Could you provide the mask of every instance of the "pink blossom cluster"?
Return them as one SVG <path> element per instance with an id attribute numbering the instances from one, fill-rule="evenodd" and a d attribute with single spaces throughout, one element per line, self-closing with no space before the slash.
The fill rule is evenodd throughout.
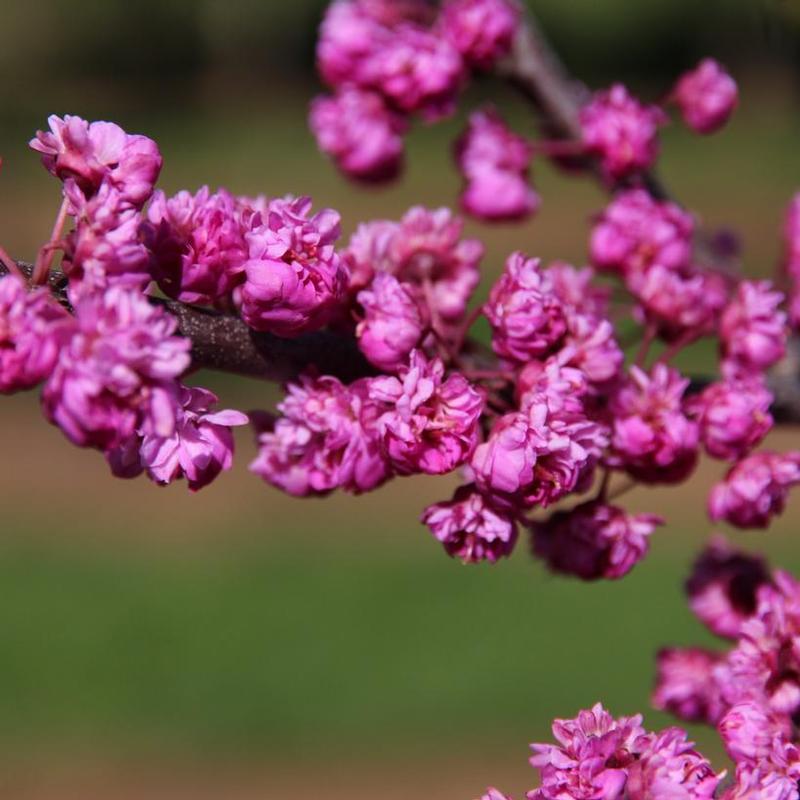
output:
<path id="1" fill-rule="evenodd" d="M 683 74 L 676 83 L 672 92 L 672 99 L 678 107 L 685 122 L 691 129 L 700 134 L 711 134 L 726 124 L 738 104 L 738 88 L 736 82 L 714 58 L 705 58 L 693 69 Z"/>

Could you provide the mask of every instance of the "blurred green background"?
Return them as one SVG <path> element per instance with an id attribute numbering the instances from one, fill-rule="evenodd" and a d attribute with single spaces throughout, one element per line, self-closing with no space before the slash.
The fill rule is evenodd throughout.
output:
<path id="1" fill-rule="evenodd" d="M 648 709 L 653 654 L 662 644 L 708 642 L 682 601 L 681 584 L 693 555 L 709 535 L 703 499 L 719 467 L 706 464 L 685 488 L 631 493 L 629 507 L 662 513 L 670 523 L 654 535 L 651 556 L 621 583 L 588 586 L 550 577 L 528 557 L 524 541 L 511 561 L 489 568 L 464 567 L 448 559 L 416 520 L 424 505 L 450 495 L 452 479 L 399 481 L 368 497 L 296 501 L 265 487 L 245 469 L 254 447 L 242 432 L 235 470 L 201 493 L 112 479 L 98 454 L 78 451 L 42 421 L 34 394 L 5 399 L 0 417 L 2 522 L 0 542 L 0 796 L 12 798 L 310 797 L 457 798 L 477 796 L 489 782 L 515 792 L 532 784 L 525 743 L 547 735 L 548 721 L 601 698 L 618 714 Z M 197 0 L 8 0 L 0 20 L 0 242 L 17 257 L 30 259 L 46 236 L 59 202 L 58 188 L 25 145 L 51 112 L 109 119 L 158 139 L 166 161 L 161 185 L 168 191 L 210 184 L 243 193 L 305 193 L 341 211 L 347 234 L 363 219 L 398 216 L 412 203 L 453 205 L 458 185 L 448 148 L 471 106 L 491 97 L 524 133 L 534 134 L 534 120 L 510 91 L 487 78 L 469 90 L 455 119 L 410 134 L 408 174 L 388 189 L 364 191 L 345 183 L 318 153 L 304 123 L 307 100 L 318 90 L 313 71 L 313 34 L 324 3 Z M 798 91 L 800 3 L 745 0 L 570 0 L 530 2 L 571 68 L 594 87 L 622 78 L 651 100 L 663 95 L 675 74 L 708 53 L 726 61 L 741 82 L 743 103 L 729 128 L 711 139 L 697 139 L 676 123 L 665 129 L 661 172 L 674 192 L 710 226 L 733 225 L 743 236 L 748 272 L 768 275 L 778 262 L 781 210 L 800 182 Z M 511 249 L 583 262 L 589 217 L 605 200 L 597 186 L 538 164 L 534 173 L 545 204 L 536 219 L 522 226 L 467 226 L 488 243 L 485 287 Z M 732 534 L 739 545 L 766 549 L 784 567 L 800 569 L 798 500 L 768 533 Z M 275 387 L 213 375 L 202 377 L 227 403 L 248 409 L 273 404 Z M 800 433 L 784 430 L 772 437 L 774 447 L 800 447 Z M 695 369 L 709 369 L 710 351 L 701 349 L 690 360 Z M 699 740 L 718 754 L 713 737 L 700 729 Z M 652 726 L 668 723 L 662 715 L 647 713 Z"/>

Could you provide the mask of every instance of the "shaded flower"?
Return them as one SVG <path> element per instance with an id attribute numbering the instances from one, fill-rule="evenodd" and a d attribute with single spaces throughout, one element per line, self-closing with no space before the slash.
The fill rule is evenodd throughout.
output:
<path id="1" fill-rule="evenodd" d="M 684 120 L 689 127 L 698 133 L 705 134 L 713 133 L 724 125 L 732 114 L 738 103 L 738 88 L 735 81 L 715 59 L 705 58 L 693 69 L 683 74 L 676 83 L 672 93 L 672 98 L 679 107 Z"/>
<path id="2" fill-rule="evenodd" d="M 719 654 L 699 648 L 666 648 L 659 651 L 657 658 L 657 672 L 656 683 L 652 698 L 652 704 L 657 709 L 671 712 L 683 720 L 690 722 L 705 722 L 711 724 L 716 724 L 725 710 L 725 704 L 713 676 L 714 667 L 722 661 Z"/>
<path id="3" fill-rule="evenodd" d="M 449 40 L 471 66 L 483 69 L 490 69 L 498 59 L 508 54 L 522 13 L 516 0 L 447 0 L 442 7 L 439 24 L 442 36 Z"/>

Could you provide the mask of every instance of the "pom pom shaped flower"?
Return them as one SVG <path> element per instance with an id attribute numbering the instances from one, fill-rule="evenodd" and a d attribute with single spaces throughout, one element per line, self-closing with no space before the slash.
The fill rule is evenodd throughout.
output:
<path id="1" fill-rule="evenodd" d="M 729 755 L 736 763 L 744 761 L 757 762 L 769 758 L 774 740 L 786 735 L 786 726 L 781 724 L 776 715 L 758 701 L 746 700 L 731 707 L 719 722 L 718 730 Z"/>
<path id="2" fill-rule="evenodd" d="M 95 194 L 104 182 L 108 183 L 132 206 L 140 208 L 151 195 L 162 166 L 162 159 L 156 143 L 145 136 L 128 134 L 116 124 L 108 122 L 88 122 L 76 116 L 67 115 L 63 119 L 54 115 L 48 118 L 50 132 L 39 131 L 29 144 L 31 148 L 41 153 L 44 166 L 62 181 L 74 181 L 87 198 Z"/>
<path id="3" fill-rule="evenodd" d="M 774 516 L 781 514 L 787 501 L 789 490 L 800 483 L 800 453 L 795 452 L 784 454 L 765 451 L 748 456 L 736 464 L 721 482 L 713 487 L 709 497 L 709 515 L 713 521 L 724 520 L 739 528 L 767 528 Z"/>
<path id="4" fill-rule="evenodd" d="M 357 297 L 365 315 L 357 326 L 356 333 L 360 349 L 371 363 L 387 372 L 394 372 L 407 363 L 409 355 L 420 342 L 426 327 L 425 308 L 419 300 L 416 287 L 401 283 L 389 273 L 378 273 L 369 288 L 360 291 Z"/>
<path id="5" fill-rule="evenodd" d="M 565 262 L 557 261 L 550 264 L 543 272 L 552 284 L 554 292 L 569 308 L 572 313 L 599 319 L 606 317 L 608 312 L 610 292 L 608 288 L 594 284 L 595 273 L 591 267 L 577 268 Z"/>
<path id="6" fill-rule="evenodd" d="M 143 234 L 152 255 L 151 270 L 161 289 L 170 297 L 189 303 L 212 304 L 230 296 L 232 291 L 241 281 L 248 250 L 240 208 L 233 196 L 223 189 L 212 194 L 205 185 L 195 194 L 183 191 L 168 199 L 162 191 L 156 192 L 147 212 L 148 221 L 143 227 Z"/>
<path id="7" fill-rule="evenodd" d="M 682 410 L 682 399 L 689 382 L 675 370 L 663 364 L 657 364 L 649 375 L 635 366 L 631 368 L 628 380 L 612 399 L 611 409 L 614 416 L 612 440 L 612 464 L 625 469 L 635 478 L 647 483 L 670 483 L 682 481 L 693 470 L 697 460 L 699 440 L 699 430 L 697 424 L 685 416 Z"/>
<path id="8" fill-rule="evenodd" d="M 475 563 L 486 560 L 493 563 L 502 557 L 509 556 L 517 540 L 517 528 L 513 518 L 492 507 L 487 497 L 477 490 L 474 485 L 465 485 L 458 488 L 450 501 L 433 504 L 424 511 L 422 520 L 441 543 L 449 555 L 460 558 L 464 563 Z"/>
<path id="9" fill-rule="evenodd" d="M 782 736 L 774 739 L 768 755 L 755 763 L 749 760 L 740 762 L 737 766 L 734 786 L 723 796 L 725 800 L 796 800 L 800 794 L 797 787 L 800 780 L 800 749 Z"/>
<path id="10" fill-rule="evenodd" d="M 720 334 L 723 356 L 733 369 L 744 373 L 764 370 L 775 364 L 786 354 L 786 314 L 778 309 L 784 298 L 781 292 L 773 291 L 770 281 L 741 281 L 734 297 L 723 312 L 720 323 Z"/>
<path id="11" fill-rule="evenodd" d="M 713 677 L 713 671 L 721 659 L 721 655 L 698 648 L 673 649 L 662 649 L 657 655 L 657 673 L 656 684 L 652 698 L 652 704 L 657 709 L 670 712 L 687 722 L 705 722 L 711 724 L 716 724 L 725 710 L 725 705 Z"/>
<path id="12" fill-rule="evenodd" d="M 533 358 L 538 358 L 557 348 L 567 329 L 566 310 L 564 304 L 555 293 L 552 283 L 542 271 L 540 260 L 527 258 L 523 253 L 515 252 L 507 260 L 504 273 L 492 288 L 488 301 L 484 307 L 484 312 L 492 327 L 492 347 L 498 355 L 522 364 Z"/>
<path id="13" fill-rule="evenodd" d="M 760 377 L 754 376 L 740 380 L 732 379 L 711 384 L 697 397 L 692 399 L 688 405 L 689 413 L 699 422 L 701 439 L 706 450 L 712 457 L 737 461 L 758 446 L 773 426 L 773 420 L 769 410 L 774 398 Z"/>
<path id="14" fill-rule="evenodd" d="M 560 363 L 580 369 L 588 382 L 589 388 L 601 392 L 610 390 L 619 377 L 624 359 L 624 355 L 616 339 L 613 325 L 606 319 L 599 319 L 590 315 L 570 314 L 567 319 L 568 327 L 564 346 L 555 357 Z"/>
<path id="15" fill-rule="evenodd" d="M 76 328 L 68 344 L 60 350 L 57 363 L 44 389 L 42 399 L 46 415 L 75 445 L 108 450 L 131 438 L 137 432 L 167 437 L 174 433 L 177 408 L 175 379 L 190 365 L 190 340 L 175 336 L 178 321 L 162 309 L 150 304 L 143 294 L 120 287 L 111 287 L 104 293 L 90 294 L 82 298 L 75 308 Z"/>
<path id="16" fill-rule="evenodd" d="M 616 720 L 598 703 L 590 710 L 584 710 L 573 720 L 556 719 L 551 730 L 559 745 L 531 744 L 534 753 L 529 762 L 541 772 L 541 787 L 528 795 L 529 800 L 561 800 L 566 797 L 581 800 L 622 800 L 630 766 L 636 759 L 647 742 L 640 715 Z"/>
<path id="17" fill-rule="evenodd" d="M 388 108 L 379 94 L 350 87 L 341 89 L 335 96 L 320 96 L 312 102 L 309 120 L 320 150 L 330 156 L 345 174 L 355 179 L 367 181 L 379 181 L 390 180 L 398 175 L 402 168 L 404 149 L 403 137 L 408 127 L 406 120 L 398 113 Z"/>
<path id="18" fill-rule="evenodd" d="M 679 107 L 684 120 L 691 129 L 700 134 L 709 134 L 715 132 L 727 122 L 738 104 L 738 88 L 735 81 L 715 59 L 705 58 L 694 69 L 683 74 L 676 83 L 672 93 L 672 98 Z"/>
<path id="19" fill-rule="evenodd" d="M 400 228 L 399 223 L 386 220 L 377 220 L 359 224 L 342 254 L 342 258 L 350 273 L 350 292 L 355 293 L 368 286 L 377 272 L 387 272 L 394 275 L 398 267 L 391 256 L 392 243 L 397 236 Z"/>
<path id="20" fill-rule="evenodd" d="M 653 165 L 658 155 L 658 128 L 666 121 L 663 112 L 656 106 L 646 106 L 630 95 L 623 84 L 616 84 L 609 89 L 597 92 L 589 103 L 581 109 L 580 118 L 584 145 L 589 153 L 597 156 L 607 177 L 612 180 L 617 180 L 648 168 Z"/>
<path id="21" fill-rule="evenodd" d="M 459 169 L 465 179 L 465 187 L 461 195 L 461 205 L 465 211 L 479 219 L 494 221 L 523 219 L 536 211 L 540 204 L 540 198 L 528 182 L 530 164 L 533 154 L 532 149 L 526 140 L 512 132 L 495 110 L 490 108 L 471 113 L 467 129 L 457 142 L 455 152 Z"/>
<path id="22" fill-rule="evenodd" d="M 7 394 L 32 388 L 49 376 L 55 364 L 60 348 L 68 338 L 71 330 L 71 320 L 67 312 L 55 302 L 46 289 L 29 290 L 23 281 L 15 275 L 6 275 L 0 279 L 0 393 Z"/>
<path id="23" fill-rule="evenodd" d="M 656 200 L 644 189 L 633 189 L 619 193 L 609 204 L 596 221 L 591 234 L 590 245 L 590 255 L 592 262 L 598 269 L 617 271 L 625 275 L 636 273 L 656 264 L 668 270 L 686 266 L 691 259 L 694 224 L 693 217 L 672 202 Z"/>
<path id="24" fill-rule="evenodd" d="M 471 66 L 481 69 L 490 69 L 496 61 L 510 52 L 521 14 L 519 6 L 515 0 L 447 0 L 441 11 L 440 28 L 442 35 L 449 40 Z"/>
<path id="25" fill-rule="evenodd" d="M 741 625 L 756 612 L 759 588 L 772 584 L 770 574 L 763 559 L 733 549 L 724 538 L 718 536 L 713 539 L 694 564 L 692 572 L 686 583 L 686 590 L 692 611 L 716 635 L 735 639 L 738 635 Z"/>
<path id="26" fill-rule="evenodd" d="M 368 396 L 368 382 L 363 379 L 349 386 L 342 385 L 336 378 L 328 376 L 313 378 L 307 376 L 301 378 L 299 383 L 289 384 L 287 397 L 277 406 L 283 415 L 272 422 L 258 436 L 259 453 L 249 469 L 271 484 L 294 496 L 323 495 L 337 488 L 356 493 L 368 491 L 383 483 L 390 475 L 390 468 L 381 451 L 377 421 L 379 410 Z"/>
<path id="27" fill-rule="evenodd" d="M 369 395 L 372 400 L 388 407 L 379 420 L 385 451 L 394 469 L 401 474 L 423 473 L 444 474 L 463 464 L 471 455 L 478 441 L 478 423 L 483 407 L 483 397 L 462 374 L 453 373 L 445 378 L 445 367 L 439 359 L 427 360 L 420 351 L 413 351 L 408 366 L 400 370 L 398 377 L 380 377 L 369 379 Z"/>
<path id="28" fill-rule="evenodd" d="M 594 500 L 567 511 L 558 512 L 545 522 L 533 523 L 531 528 L 534 553 L 541 557 L 554 572 L 573 575 L 584 580 L 595 580 L 600 578 L 617 579 L 628 573 L 647 553 L 649 535 L 664 521 L 652 514 L 627 514 L 623 509 Z"/>
<path id="29" fill-rule="evenodd" d="M 272 201 L 262 223 L 246 235 L 249 248 L 249 259 L 245 264 L 245 282 L 240 288 L 241 314 L 246 323 L 257 330 L 271 332 L 281 336 L 293 336 L 323 327 L 333 317 L 344 298 L 348 281 L 346 271 L 333 247 L 339 236 L 339 214 L 327 208 L 310 217 L 311 199 L 305 197 Z"/>

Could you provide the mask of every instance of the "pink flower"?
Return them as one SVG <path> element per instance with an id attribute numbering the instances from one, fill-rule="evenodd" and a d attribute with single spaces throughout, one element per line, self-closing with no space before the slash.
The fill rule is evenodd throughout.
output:
<path id="1" fill-rule="evenodd" d="M 451 501 L 430 505 L 423 514 L 421 519 L 430 529 L 433 534 L 444 546 L 449 555 L 460 558 L 464 563 L 475 563 L 485 560 L 494 564 L 499 558 L 509 556 L 517 540 L 517 528 L 513 518 L 492 507 L 488 499 L 472 485 L 458 487 Z"/>
<path id="2" fill-rule="evenodd" d="M 729 756 L 736 762 L 746 761 L 757 762 L 769 758 L 775 738 L 786 734 L 785 726 L 781 724 L 774 713 L 760 703 L 752 700 L 746 700 L 731 707 L 720 721 L 717 727 Z"/>
<path id="3" fill-rule="evenodd" d="M 568 511 L 557 512 L 546 521 L 531 524 L 534 553 L 543 558 L 551 570 L 588 580 L 622 578 L 647 554 L 649 537 L 657 525 L 663 524 L 663 520 L 652 514 L 629 515 L 623 509 L 597 501 L 591 501 Z"/>
<path id="4" fill-rule="evenodd" d="M 46 289 L 41 288 L 29 290 L 23 281 L 15 275 L 6 275 L 0 279 L 0 393 L 7 394 L 32 388 L 49 376 L 56 362 L 60 348 L 70 336 L 71 322 L 69 315 L 54 299 Z"/>
<path id="5" fill-rule="evenodd" d="M 598 703 L 590 710 L 584 710 L 573 720 L 555 719 L 552 729 L 558 745 L 532 744 L 533 755 L 529 762 L 541 772 L 541 787 L 529 795 L 529 800 L 622 800 L 630 766 L 640 754 L 640 746 L 647 743 L 641 723 L 641 716 L 614 718 Z"/>
<path id="6" fill-rule="evenodd" d="M 76 446 L 112 449 L 138 432 L 168 437 L 174 433 L 177 408 L 175 379 L 190 365 L 190 340 L 175 336 L 178 321 L 162 309 L 149 303 L 143 294 L 120 287 L 111 287 L 105 293 L 89 294 L 80 299 L 75 309 L 76 329 L 67 345 L 61 349 L 56 365 L 44 389 L 42 400 L 46 415 Z"/>
<path id="7" fill-rule="evenodd" d="M 527 258 L 522 252 L 514 252 L 507 260 L 504 273 L 492 288 L 484 312 L 492 327 L 492 345 L 497 355 L 523 364 L 533 358 L 539 358 L 556 349 L 567 331 L 566 310 L 564 304 L 556 295 L 552 284 L 540 268 L 541 260 Z"/>
<path id="8" fill-rule="evenodd" d="M 705 58 L 694 69 L 683 74 L 676 83 L 671 96 L 678 106 L 687 125 L 698 133 L 705 134 L 713 133 L 724 125 L 732 114 L 738 103 L 738 89 L 735 81 L 715 59 Z"/>
<path id="9" fill-rule="evenodd" d="M 197 491 L 212 482 L 221 471 L 230 469 L 233 463 L 234 443 L 231 427 L 244 425 L 249 421 L 247 415 L 234 410 L 211 411 L 212 407 L 219 401 L 211 391 L 195 387 L 181 387 L 179 398 L 180 405 L 173 434 L 165 437 L 152 433 L 143 437 L 140 451 L 141 463 L 155 483 L 168 484 L 181 477 L 186 477 L 190 491 Z"/>
<path id="10" fill-rule="evenodd" d="M 584 373 L 591 390 L 602 393 L 610 390 L 619 378 L 624 359 L 624 355 L 615 337 L 614 327 L 608 320 L 582 314 L 570 314 L 567 319 L 568 328 L 563 348 L 554 356 L 560 363 L 578 368 Z"/>
<path id="11" fill-rule="evenodd" d="M 694 223 L 693 217 L 672 202 L 655 200 L 644 189 L 634 189 L 619 193 L 609 204 L 597 220 L 592 231 L 590 243 L 590 254 L 592 262 L 598 269 L 617 271 L 627 275 L 640 272 L 655 264 L 667 269 L 686 267 L 691 258 Z"/>
<path id="12" fill-rule="evenodd" d="M 778 310 L 784 298 L 781 292 L 773 291 L 770 281 L 741 281 L 734 297 L 723 312 L 720 324 L 720 334 L 723 357 L 743 372 L 762 371 L 773 365 L 785 355 L 786 339 L 786 314 Z"/>
<path id="13" fill-rule="evenodd" d="M 358 293 L 358 302 L 364 310 L 364 316 L 357 326 L 356 333 L 360 349 L 371 363 L 387 372 L 394 372 L 407 363 L 409 355 L 419 344 L 427 325 L 424 307 L 420 301 L 416 287 L 398 282 L 392 275 L 378 272 L 369 288 Z"/>
<path id="14" fill-rule="evenodd" d="M 675 370 L 663 364 L 657 364 L 648 375 L 636 366 L 631 368 L 628 380 L 611 400 L 611 411 L 614 416 L 612 442 L 613 455 L 612 464 L 624 469 L 637 479 L 647 483 L 672 483 L 682 481 L 694 469 L 698 456 L 699 432 L 697 424 L 686 417 L 682 410 L 682 399 L 689 382 Z"/>
<path id="15" fill-rule="evenodd" d="M 510 52 L 516 30 L 520 21 L 521 9 L 515 0 L 447 0 L 441 11 L 440 26 L 442 35 L 452 43 L 470 65 L 480 69 L 491 69 L 495 62 Z"/>
<path id="16" fill-rule="evenodd" d="M 610 289 L 605 286 L 599 286 L 593 282 L 595 277 L 594 271 L 591 267 L 577 268 L 565 262 L 557 261 L 550 264 L 543 272 L 552 284 L 554 292 L 569 308 L 571 313 L 596 318 L 605 318 L 608 312 Z"/>
<path id="17" fill-rule="evenodd" d="M 339 169 L 352 178 L 368 181 L 379 181 L 390 180 L 398 175 L 402 168 L 404 147 L 403 137 L 408 127 L 406 120 L 399 114 L 388 108 L 379 94 L 346 86 L 333 96 L 319 96 L 312 102 L 310 112 L 310 125 L 320 149 L 334 159 Z"/>
<path id="18" fill-rule="evenodd" d="M 715 725 L 725 711 L 725 705 L 713 677 L 713 670 L 721 659 L 721 655 L 699 648 L 669 648 L 660 650 L 657 657 L 657 673 L 656 684 L 652 697 L 652 704 L 657 709 L 670 712 L 687 722 L 704 722 Z"/>
<path id="19" fill-rule="evenodd" d="M 465 180 L 465 187 L 461 195 L 461 204 L 465 211 L 480 219 L 491 221 L 523 219 L 537 211 L 541 199 L 528 183 L 532 149 L 525 139 L 513 133 L 494 109 L 489 108 L 471 114 L 467 130 L 456 143 L 456 157 L 459 168 Z"/>
<path id="20" fill-rule="evenodd" d="M 765 451 L 748 456 L 731 468 L 724 480 L 714 486 L 709 497 L 709 515 L 713 521 L 724 520 L 740 528 L 766 528 L 770 524 L 772 517 L 781 514 L 784 508 L 790 488 L 800 483 L 800 453 L 794 452 L 783 454 Z"/>
<path id="21" fill-rule="evenodd" d="M 368 397 L 368 381 L 363 379 L 345 387 L 334 377 L 326 376 L 315 378 L 304 376 L 299 383 L 289 384 L 286 398 L 277 406 L 283 414 L 258 436 L 259 454 L 249 467 L 251 471 L 289 494 L 298 496 L 326 494 L 337 487 L 357 494 L 375 488 L 390 478 L 391 470 L 381 451 L 379 431 L 377 421 L 380 410 Z"/>
<path id="22" fill-rule="evenodd" d="M 292 336 L 321 328 L 330 321 L 343 301 L 348 283 L 347 272 L 335 250 L 335 243 L 339 236 L 339 214 L 327 208 L 310 217 L 311 198 L 273 200 L 262 222 L 246 236 L 249 247 L 249 259 L 244 266 L 246 278 L 240 290 L 241 313 L 245 322 L 256 330 L 274 333 L 280 336 Z"/>
<path id="23" fill-rule="evenodd" d="M 463 464 L 471 455 L 478 441 L 478 423 L 483 407 L 483 396 L 460 373 L 451 373 L 446 379 L 444 366 L 439 359 L 427 360 L 419 350 L 410 355 L 409 366 L 400 370 L 398 377 L 381 377 L 370 379 L 369 395 L 372 400 L 388 407 L 380 419 L 380 424 L 385 452 L 396 471 L 402 474 L 421 472 L 432 474 L 444 474 Z"/>
<path id="24" fill-rule="evenodd" d="M 509 797 L 498 790 L 494 788 L 490 787 L 487 791 L 482 797 L 481 800 L 513 800 Z"/>
<path id="25" fill-rule="evenodd" d="M 718 536 L 713 539 L 694 564 L 692 572 L 686 583 L 686 589 L 692 611 L 716 635 L 735 639 L 738 635 L 741 625 L 755 613 L 759 589 L 772 583 L 765 561 L 761 558 L 733 549 L 724 538 Z"/>
<path id="26" fill-rule="evenodd" d="M 734 786 L 722 796 L 722 800 L 798 800 L 800 793 L 798 786 L 800 779 L 800 750 L 784 736 L 774 739 L 768 757 L 755 763 L 748 761 L 739 762 L 736 769 L 736 780 Z"/>
<path id="27" fill-rule="evenodd" d="M 387 272 L 394 275 L 399 267 L 391 256 L 392 244 L 400 229 L 400 223 L 384 220 L 377 220 L 359 224 L 342 254 L 342 259 L 350 273 L 350 293 L 356 293 L 370 284 L 376 272 Z"/>
<path id="28" fill-rule="evenodd" d="M 88 122 L 76 116 L 67 115 L 62 119 L 54 115 L 48 118 L 50 132 L 39 131 L 29 144 L 31 148 L 41 153 L 44 166 L 54 175 L 63 181 L 74 181 L 88 199 L 95 194 L 104 182 L 108 183 L 132 206 L 140 208 L 151 195 L 162 166 L 162 159 L 155 142 L 144 136 L 127 134 L 118 125 L 108 122 Z"/>
<path id="29" fill-rule="evenodd" d="M 658 156 L 658 128 L 666 121 L 663 112 L 656 106 L 645 106 L 629 94 L 623 84 L 616 84 L 609 89 L 595 93 L 593 99 L 581 109 L 580 118 L 584 144 L 588 151 L 599 158 L 604 172 L 613 181 L 651 167 Z"/>
<path id="30" fill-rule="evenodd" d="M 240 208 L 233 196 L 223 189 L 212 194 L 206 185 L 193 195 L 184 190 L 169 199 L 162 191 L 156 192 L 147 212 L 148 222 L 144 225 L 143 234 L 152 255 L 152 273 L 162 290 L 169 296 L 186 303 L 213 304 L 228 297 L 243 278 L 243 269 L 248 256 L 248 250 Z"/>
<path id="31" fill-rule="evenodd" d="M 748 379 L 721 381 L 710 385 L 697 397 L 690 400 L 688 404 L 689 414 L 699 422 L 701 439 L 707 451 L 712 457 L 737 461 L 758 446 L 772 427 L 773 419 L 769 411 L 773 397 L 760 377 L 754 376 Z"/>

